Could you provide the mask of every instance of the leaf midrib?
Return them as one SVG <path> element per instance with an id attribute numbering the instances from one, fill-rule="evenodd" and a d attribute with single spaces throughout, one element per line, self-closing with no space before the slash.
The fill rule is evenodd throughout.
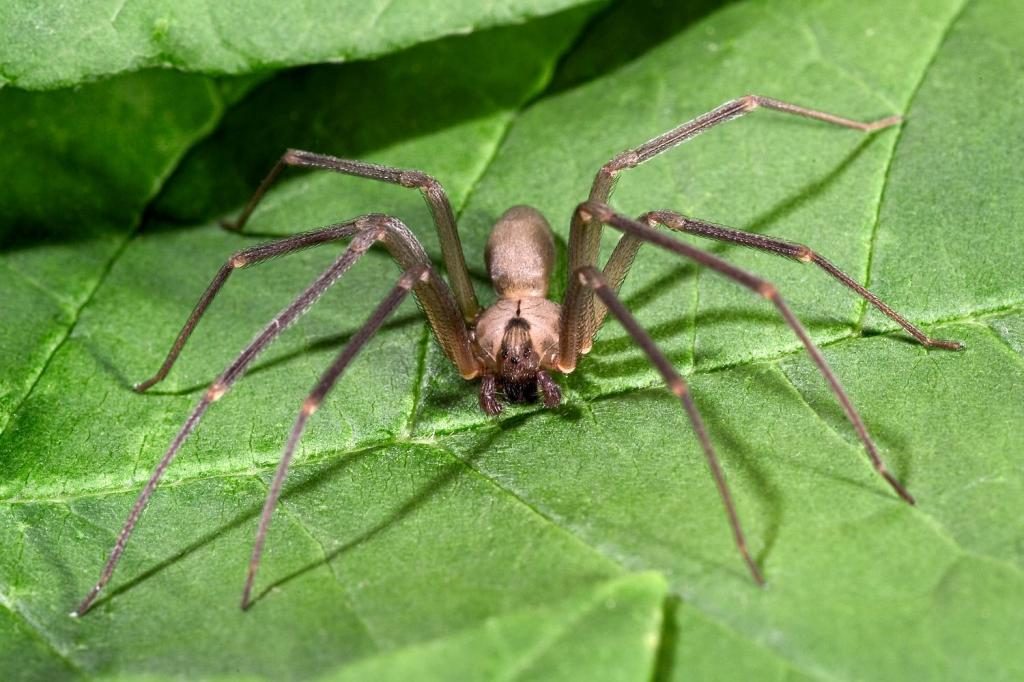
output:
<path id="1" fill-rule="evenodd" d="M 329 449 L 306 455 L 292 467 L 321 464 L 336 457 L 356 455 L 404 445 L 437 446 L 438 439 L 499 429 L 501 423 L 488 419 L 445 429 L 432 427 L 430 437 L 410 434 L 383 439 L 358 442 L 343 449 Z M 133 493 L 149 478 L 148 471 L 144 477 L 133 476 L 124 486 L 100 486 L 89 488 L 79 487 L 74 494 L 46 494 L 47 486 L 35 487 L 37 492 L 30 497 L 18 495 L 0 500 L 0 504 L 12 505 L 31 504 L 61 504 L 81 499 Z M 1024 300 L 1010 305 L 983 309 L 966 315 L 935 323 L 938 327 L 973 323 L 990 331 L 994 339 L 1018 362 L 1024 363 L 1024 357 L 1019 354 L 998 334 L 984 323 L 986 319 L 1024 312 Z M 761 365 L 767 366 L 776 365 L 786 359 L 801 356 L 805 353 L 802 345 L 764 357 L 755 357 L 732 363 L 704 367 L 689 373 L 685 376 L 703 376 Z M 205 480 L 258 475 L 272 471 L 277 467 L 275 462 L 243 469 L 205 471 L 196 475 L 164 479 L 160 485 L 161 489 L 175 487 Z M 633 395 L 664 388 L 663 380 L 655 379 L 645 383 L 588 395 L 585 405 L 629 397 Z M 902 337 L 902 330 L 894 330 L 883 334 L 863 336 L 852 333 L 818 344 L 820 349 L 827 349 L 850 343 L 858 343 L 877 338 Z M 515 412 L 516 419 L 527 420 L 546 413 L 546 408 L 535 406 Z M 67 488 L 68 480 L 63 480 L 61 488 Z M 951 352 L 939 350 L 930 352 Z"/>

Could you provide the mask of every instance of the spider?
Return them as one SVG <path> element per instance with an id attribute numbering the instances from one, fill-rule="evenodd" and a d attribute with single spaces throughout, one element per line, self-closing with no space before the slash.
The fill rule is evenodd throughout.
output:
<path id="1" fill-rule="evenodd" d="M 307 422 L 365 344 L 411 291 L 415 295 L 443 352 L 465 380 L 480 379 L 479 406 L 488 415 L 499 415 L 503 402 L 542 402 L 549 409 L 561 404 L 561 392 L 551 373 L 572 373 L 580 356 L 590 351 L 594 337 L 609 312 L 620 322 L 680 401 L 702 449 L 723 504 L 737 549 L 757 585 L 765 583 L 759 568 L 750 555 L 735 506 L 704 423 L 684 380 L 617 296 L 641 244 L 648 243 L 709 268 L 769 301 L 802 343 L 856 431 L 875 470 L 906 503 L 915 504 L 914 498 L 886 467 L 864 423 L 827 361 L 773 284 L 654 228 L 658 225 L 695 236 L 747 246 L 818 267 L 876 307 L 926 347 L 959 350 L 960 342 L 932 338 L 826 259 L 804 245 L 706 222 L 671 211 L 652 211 L 632 220 L 607 206 L 616 176 L 714 127 L 760 107 L 869 133 L 900 123 L 899 115 L 865 123 L 763 96 L 749 95 L 730 101 L 611 159 L 597 171 L 588 199 L 576 207 L 571 219 L 568 253 L 569 279 L 561 305 L 546 298 L 554 259 L 553 234 L 543 214 L 528 206 L 514 206 L 497 219 L 486 245 L 485 261 L 498 301 L 481 309 L 470 281 L 452 208 L 441 183 L 424 173 L 297 150 L 286 151 L 254 193 L 237 220 L 221 222 L 227 229 L 240 230 L 282 170 L 291 166 L 324 169 L 419 190 L 427 201 L 439 237 L 448 283 L 441 277 L 418 240 L 403 222 L 386 214 L 372 214 L 241 250 L 226 260 L 198 301 L 156 374 L 133 387 L 141 393 L 165 378 L 207 308 L 233 271 L 314 246 L 348 240 L 348 249 L 285 307 L 211 384 L 177 433 L 132 507 L 97 583 L 70 615 L 84 615 L 110 579 L 141 514 L 169 465 L 211 404 L 223 397 L 264 349 L 348 271 L 370 247 L 380 241 L 402 270 L 396 284 L 322 375 L 300 407 L 263 507 L 242 594 L 241 609 L 248 609 L 269 525 L 294 453 Z M 601 232 L 606 225 L 623 233 L 603 269 L 597 267 Z"/>

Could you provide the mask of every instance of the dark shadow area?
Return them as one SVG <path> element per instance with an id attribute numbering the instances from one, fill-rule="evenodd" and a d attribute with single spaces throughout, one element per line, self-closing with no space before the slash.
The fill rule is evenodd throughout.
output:
<path id="1" fill-rule="evenodd" d="M 100 258 L 106 261 L 108 251 L 134 229 L 144 205 L 152 196 L 154 179 L 175 161 L 177 146 L 188 143 L 214 111 L 206 79 L 165 69 L 136 72 L 54 91 L 24 91 L 9 87 L 0 90 L 0 175 L 4 180 L 0 203 L 0 254 L 26 250 L 41 244 L 87 244 L 92 247 L 75 254 L 79 259 Z"/>
<path id="2" fill-rule="evenodd" d="M 667 295 L 665 290 L 673 287 L 686 280 L 692 280 L 700 268 L 695 264 L 684 261 L 668 270 L 657 278 L 645 284 L 638 290 L 634 291 L 622 299 L 629 310 L 636 312 L 640 311 L 660 296 Z M 680 290 L 671 291 L 668 295 L 677 295 Z"/>
<path id="3" fill-rule="evenodd" d="M 256 519 L 261 513 L 263 503 L 262 501 L 239 512 L 232 520 L 216 529 L 207 533 L 129 580 L 109 589 L 94 602 L 90 610 L 94 610 L 123 593 L 135 588 L 171 566 L 247 523 Z M 332 474 L 348 466 L 355 465 L 361 459 L 371 455 L 384 445 L 340 457 L 325 467 L 324 476 L 311 479 L 291 488 L 287 487 L 281 497 L 282 501 L 293 495 L 299 494 L 320 484 Z M 239 582 L 239 594 L 243 584 Z"/>
<path id="4" fill-rule="evenodd" d="M 589 8 L 584 6 L 519 25 L 501 27 L 424 43 L 372 61 L 305 67 L 290 70 L 260 84 L 227 113 L 214 135 L 188 153 L 151 207 L 149 218 L 182 223 L 202 222 L 240 208 L 284 151 L 294 147 L 358 160 L 375 151 L 502 111 L 518 109 L 523 103 L 525 78 L 537 56 L 526 56 L 524 62 L 499 57 L 518 48 L 528 54 L 539 37 L 575 29 Z M 303 171 L 289 168 L 284 177 L 298 177 Z"/>
<path id="5" fill-rule="evenodd" d="M 766 226 L 781 221 L 804 205 L 812 198 L 836 182 L 873 142 L 880 138 L 876 135 L 867 135 L 862 137 L 856 146 L 836 165 L 827 174 L 802 188 L 799 192 L 762 213 L 743 229 L 747 231 L 760 233 Z M 805 244 L 815 251 L 815 244 Z M 821 256 L 829 258 L 829 254 L 825 253 Z M 783 119 L 787 122 L 794 123 L 788 119 Z"/>
<path id="6" fill-rule="evenodd" d="M 677 617 L 681 601 L 680 597 L 671 593 L 664 600 L 662 610 L 662 627 L 655 656 L 652 682 L 670 682 L 674 677 L 675 654 L 680 635 Z"/>
<path id="7" fill-rule="evenodd" d="M 596 385 L 586 379 L 591 374 L 604 378 L 621 378 L 633 376 L 642 371 L 654 369 L 650 361 L 631 337 L 625 336 L 613 339 L 603 340 L 599 336 L 591 352 L 580 360 L 578 370 L 565 380 L 578 391 L 596 390 Z M 761 324 L 784 324 L 783 319 L 773 309 L 759 310 L 736 308 L 717 309 L 698 315 L 696 322 L 698 330 L 701 324 L 756 321 Z M 749 358 L 733 358 L 719 366 L 713 365 L 718 357 L 705 351 L 697 359 L 690 356 L 691 349 L 688 344 L 685 348 L 673 351 L 662 348 L 679 371 L 685 371 L 691 362 L 695 362 L 697 372 L 702 372 L 745 363 L 763 361 L 754 354 Z M 684 315 L 667 321 L 644 327 L 651 337 L 657 342 L 677 337 L 689 329 L 688 317 Z M 841 326 L 845 323 L 832 317 L 800 318 L 810 331 Z M 616 320 L 608 320 L 605 325 L 617 326 Z M 798 338 L 793 334 L 793 342 L 798 344 Z M 799 354 L 800 348 L 793 351 Z M 624 355 L 628 357 L 613 357 Z"/>
<path id="8" fill-rule="evenodd" d="M 684 29 L 697 23 L 723 6 L 729 4 L 734 0 L 692 0 L 681 2 L 674 0 L 621 0 L 612 4 L 590 22 L 582 37 L 563 61 L 545 95 L 553 95 L 571 89 L 639 58 Z"/>
<path id="9" fill-rule="evenodd" d="M 5 88 L 0 96 L 0 117 L 21 143 L 0 165 L 10 170 L 6 198 L 0 201 L 0 249 L 7 251 L 51 243 L 74 243 L 104 238 L 119 239 L 131 233 L 146 202 L 143 224 L 155 219 L 180 223 L 202 222 L 240 207 L 284 150 L 293 147 L 357 157 L 503 110 L 520 108 L 527 94 L 526 83 L 543 69 L 540 45 L 578 29 L 595 6 L 585 5 L 516 25 L 504 26 L 425 42 L 373 60 L 294 68 L 278 73 L 216 79 L 213 86 L 228 110 L 211 136 L 188 151 L 154 200 L 147 196 L 154 178 L 123 171 L 140 165 L 135 158 L 166 142 L 162 125 L 175 104 L 187 111 L 208 100 L 211 80 L 163 69 L 146 70 L 60 91 L 30 93 Z M 89 127 L 100 123 L 128 128 L 135 134 L 107 139 Z M 146 101 L 147 94 L 159 111 L 135 107 L 136 101 Z M 519 59 L 504 58 L 518 49 Z M 71 124 L 83 120 L 82 129 Z"/>
<path id="10" fill-rule="evenodd" d="M 257 362 L 244 372 L 243 378 L 252 377 L 275 367 L 289 362 L 308 353 L 324 350 L 336 350 L 340 352 L 344 345 L 354 336 L 358 329 L 318 338 L 311 342 Z M 149 377 L 128 378 L 108 357 L 93 350 L 92 355 L 125 389 L 130 390 L 135 383 Z M 207 381 L 171 390 L 161 390 L 158 383 L 141 395 L 188 395 L 206 388 L 217 378 L 213 375 Z M 382 326 L 377 334 L 425 321 L 422 315 L 416 313 L 393 318 Z M 177 362 L 188 362 L 183 356 L 188 352 L 188 345 Z M 324 371 L 328 368 L 329 362 L 325 362 Z M 241 352 L 242 348 L 237 348 L 235 354 Z M 267 350 L 272 353 L 273 344 Z M 153 371 L 159 368 L 158 364 L 153 367 Z M 226 368 L 230 361 L 225 361 Z"/>

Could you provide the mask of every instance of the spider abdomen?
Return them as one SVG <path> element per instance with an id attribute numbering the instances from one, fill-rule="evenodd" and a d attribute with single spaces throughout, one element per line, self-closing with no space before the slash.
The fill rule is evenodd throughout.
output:
<path id="1" fill-rule="evenodd" d="M 495 223 L 488 240 L 484 256 L 494 289 L 500 298 L 521 298 L 546 297 L 554 259 L 554 246 L 552 233 L 549 224 L 539 211 L 529 206 L 522 205 L 509 208 Z"/>

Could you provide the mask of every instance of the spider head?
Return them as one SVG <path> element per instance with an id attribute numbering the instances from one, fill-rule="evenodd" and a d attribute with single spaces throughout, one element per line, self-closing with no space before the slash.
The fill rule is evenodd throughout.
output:
<path id="1" fill-rule="evenodd" d="M 530 323 L 521 316 L 510 318 L 506 325 L 498 356 L 498 377 L 501 388 L 507 399 L 513 403 L 531 402 L 537 399 L 537 374 L 540 369 L 540 358 L 534 349 L 530 334 Z"/>

